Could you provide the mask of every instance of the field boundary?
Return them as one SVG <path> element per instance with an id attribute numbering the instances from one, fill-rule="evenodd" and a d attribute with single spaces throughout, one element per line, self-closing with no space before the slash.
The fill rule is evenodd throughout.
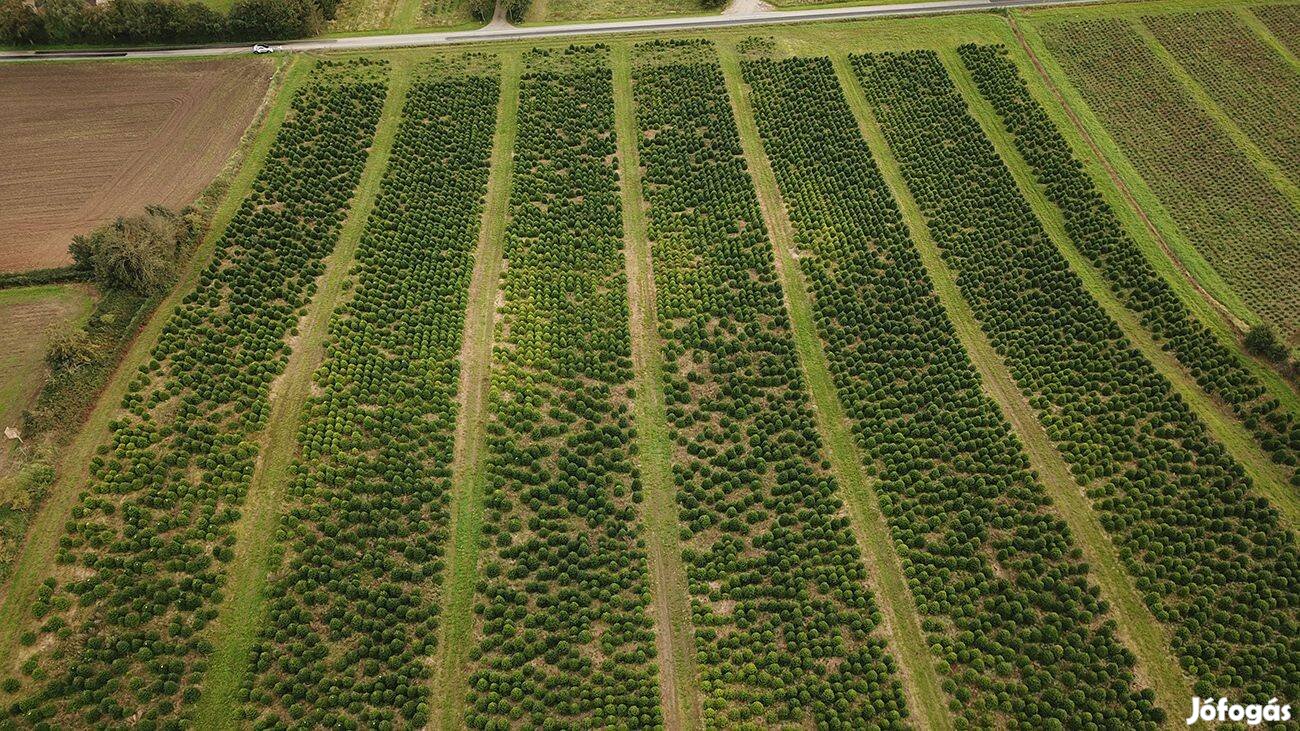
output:
<path id="1" fill-rule="evenodd" d="M 1106 280 L 1077 248 L 1068 234 L 1062 213 L 1043 194 L 1027 164 L 1016 149 L 999 116 L 978 92 L 959 59 L 947 52 L 940 53 L 955 84 L 965 97 L 968 107 L 1013 177 L 1022 195 L 1033 210 L 1054 244 L 1081 280 L 1085 289 L 1120 328 L 1128 340 L 1174 388 L 1213 436 L 1247 472 L 1257 492 L 1267 498 L 1292 525 L 1300 525 L 1300 503 L 1289 483 L 1289 475 L 1265 453 L 1227 405 L 1205 392 L 1175 357 L 1158 343 L 1142 323 L 1139 315 L 1126 307 L 1113 292 Z"/>
<path id="2" fill-rule="evenodd" d="M 813 314 L 809 292 L 791 252 L 794 235 L 776 179 L 762 142 L 735 49 L 719 46 L 722 68 L 746 161 L 769 233 L 796 348 L 826 454 L 839 485 L 883 621 L 882 628 L 892 651 L 909 705 L 921 729 L 951 729 L 953 725 L 930 648 L 921 629 L 919 614 L 873 485 L 862 468 L 863 462 L 834 385 Z"/>
<path id="3" fill-rule="evenodd" d="M 1292 51 L 1279 41 L 1275 34 L 1260 19 L 1248 6 L 1233 8 L 1234 15 L 1257 36 L 1261 42 L 1268 46 L 1284 60 L 1296 73 L 1300 74 L 1300 60 Z"/>
<path id="4" fill-rule="evenodd" d="M 477 564 L 483 525 L 487 407 L 495 336 L 496 301 L 503 265 L 505 230 L 509 219 L 522 64 L 520 53 L 501 54 L 500 93 L 488 181 L 468 297 L 460 357 L 460 377 L 451 488 L 449 543 L 447 547 L 438 638 L 435 655 L 430 661 L 431 727 L 452 729 L 461 728 L 468 676 L 465 672 L 473 638 L 473 600 L 477 585 Z"/>
<path id="5" fill-rule="evenodd" d="M 689 586 L 679 540 L 680 525 L 671 465 L 673 447 L 668 429 L 663 386 L 662 347 L 660 343 L 651 245 L 648 239 L 641 166 L 638 147 L 641 135 L 637 120 L 628 46 L 622 44 L 613 49 L 612 62 L 616 138 L 618 147 L 633 366 L 636 375 L 635 422 L 637 429 L 638 459 L 645 492 L 642 513 L 647 549 L 663 712 L 667 729 L 703 729 Z"/>
<path id="6" fill-rule="evenodd" d="M 215 252 L 215 247 L 260 172 L 285 117 L 302 67 L 296 58 L 287 67 L 277 96 L 268 91 L 268 98 L 275 98 L 245 134 L 252 140 L 238 173 L 234 177 L 211 221 L 202 243 L 193 251 L 177 283 L 134 334 L 116 368 L 101 391 L 73 440 L 66 446 L 55 483 L 50 488 L 45 503 L 29 525 L 23 549 L 16 560 L 0 602 L 0 615 L 9 620 L 0 625 L 0 674 L 12 671 L 17 636 L 26 626 L 27 609 L 38 586 L 49 573 L 67 519 L 80 498 L 89 475 L 90 462 L 98 446 L 103 443 L 138 366 L 148 358 L 162 330 L 185 295 L 192 291 L 200 274 L 206 270 Z"/>
<path id="7" fill-rule="evenodd" d="M 298 326 L 300 346 L 291 351 L 284 373 L 272 385 L 269 421 L 259 439 L 262 444 L 236 529 L 235 556 L 227 573 L 226 596 L 210 629 L 214 647 L 193 717 L 198 728 L 221 729 L 238 727 L 240 706 L 235 694 L 250 665 L 252 648 L 266 616 L 265 589 L 277 547 L 275 534 L 283 509 L 284 489 L 293 479 L 290 471 L 299 453 L 298 441 L 314 374 L 325 358 L 333 314 L 350 293 L 344 286 L 378 193 L 378 189 L 389 160 L 410 81 L 409 69 L 395 63 L 390 73 L 387 93 L 363 173 L 353 194 L 350 210 L 333 251 L 324 260 L 325 270 L 317 280 L 318 288 Z"/>
<path id="8" fill-rule="evenodd" d="M 1178 251 L 1185 251 L 1199 264 L 1190 265 L 1165 236 L 1171 234 L 1181 238 L 1181 231 L 1149 190 L 1139 193 L 1125 181 L 1135 181 L 1136 187 L 1145 187 L 1145 182 L 1105 133 L 1104 127 L 1090 117 L 1091 113 L 1055 65 L 1061 86 L 1049 71 L 1046 64 L 1055 64 L 1054 59 L 1036 51 L 1013 17 L 1008 17 L 1010 28 L 1022 54 L 1011 53 L 1029 89 L 1070 146 L 1074 156 L 1082 162 L 1104 200 L 1113 210 L 1148 262 L 1170 285 L 1190 311 L 1219 338 L 1289 411 L 1300 416 L 1300 392 L 1270 364 L 1243 351 L 1241 339 L 1251 324 L 1237 316 L 1235 307 L 1250 314 L 1249 308 L 1235 299 L 1230 303 L 1217 299 L 1195 271 L 1206 271 L 1215 287 L 1224 286 L 1199 256 L 1185 241 L 1178 242 Z M 1102 150 L 1103 146 L 1115 157 L 1115 165 Z M 1148 203 L 1153 210 L 1143 210 Z"/>

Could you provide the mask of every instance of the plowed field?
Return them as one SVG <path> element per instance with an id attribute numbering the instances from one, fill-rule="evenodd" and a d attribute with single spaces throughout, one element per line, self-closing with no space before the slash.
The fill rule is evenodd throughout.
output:
<path id="1" fill-rule="evenodd" d="M 272 63 L 252 58 L 232 61 L 13 65 L 0 76 L 0 128 L 0 159 L 6 160 L 0 190 L 0 273 L 69 264 L 67 247 L 73 235 L 87 231 L 99 223 L 155 203 L 178 206 L 191 202 L 221 169 L 253 117 L 272 75 Z"/>

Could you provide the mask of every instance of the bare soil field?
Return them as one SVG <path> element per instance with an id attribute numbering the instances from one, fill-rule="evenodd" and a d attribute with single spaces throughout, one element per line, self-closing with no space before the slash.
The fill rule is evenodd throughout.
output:
<path id="1" fill-rule="evenodd" d="M 0 190 L 0 273 L 57 266 L 71 262 L 66 249 L 72 237 L 119 215 L 135 213 L 148 203 L 181 206 L 191 202 L 219 173 L 256 112 L 274 71 L 268 60 L 248 58 L 235 60 L 144 63 L 61 63 L 12 65 L 0 77 L 0 130 L 0 159 L 6 160 Z"/>

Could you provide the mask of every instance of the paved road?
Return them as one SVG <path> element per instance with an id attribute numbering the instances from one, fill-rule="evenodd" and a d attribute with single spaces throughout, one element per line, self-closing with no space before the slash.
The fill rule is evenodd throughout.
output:
<path id="1" fill-rule="evenodd" d="M 924 15 L 1017 7 L 1098 2 L 1102 0 L 936 0 L 932 2 L 915 2 L 883 5 L 766 12 L 736 15 L 714 15 L 673 18 L 621 20 L 607 22 L 521 27 L 495 24 L 476 30 L 363 36 L 301 40 L 274 45 L 276 51 L 341 51 L 429 46 L 477 42 L 519 40 L 642 32 L 689 30 L 836 20 L 846 20 L 905 15 Z M 159 58 L 183 56 L 247 54 L 250 50 L 250 43 L 226 46 L 206 46 L 124 51 L 64 52 L 29 52 L 0 54 L 0 61 L 21 61 L 59 59 L 132 58 Z"/>

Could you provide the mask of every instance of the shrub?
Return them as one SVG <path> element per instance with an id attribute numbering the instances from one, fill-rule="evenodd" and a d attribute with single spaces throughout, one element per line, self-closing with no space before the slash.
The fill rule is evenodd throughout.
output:
<path id="1" fill-rule="evenodd" d="M 186 218 L 163 207 L 151 206 L 143 214 L 127 218 L 120 218 L 95 230 L 91 234 L 75 236 L 69 250 L 77 266 L 91 272 L 97 285 L 103 290 L 124 289 L 147 295 L 164 290 L 174 282 L 180 257 L 194 237 Z"/>
<path id="2" fill-rule="evenodd" d="M 1244 345 L 1248 351 L 1272 361 L 1279 362 L 1284 360 L 1287 356 L 1287 348 L 1277 337 L 1273 328 L 1267 324 L 1259 324 L 1254 326 L 1249 330 L 1244 339 Z"/>

